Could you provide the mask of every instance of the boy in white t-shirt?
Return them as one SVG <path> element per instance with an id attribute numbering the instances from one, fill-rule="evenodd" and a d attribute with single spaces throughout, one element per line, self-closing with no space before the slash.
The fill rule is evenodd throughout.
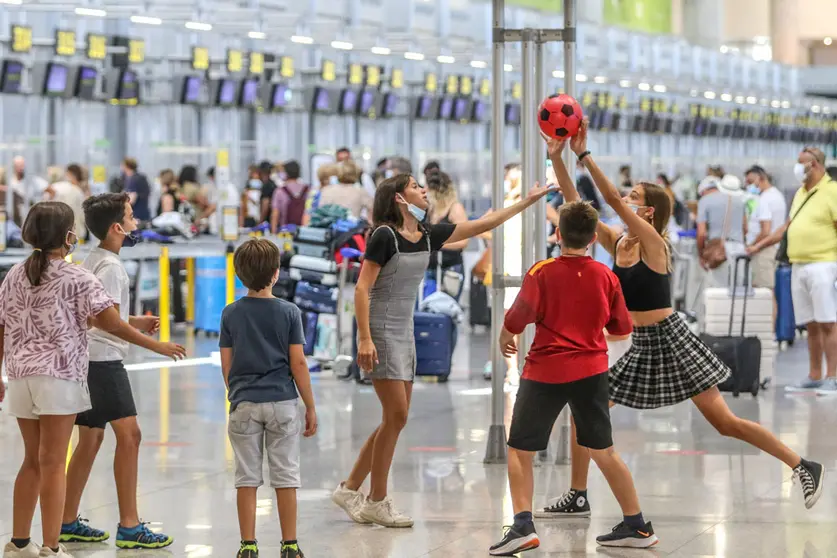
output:
<path id="1" fill-rule="evenodd" d="M 116 438 L 114 468 L 120 516 L 116 544 L 118 548 L 153 549 L 169 546 L 174 540 L 169 536 L 153 532 L 139 520 L 137 509 L 137 470 L 141 433 L 136 417 L 137 413 L 128 376 L 123 363 L 129 344 L 99 329 L 91 328 L 88 333 L 89 359 L 88 386 L 93 408 L 78 415 L 76 421 L 79 431 L 79 441 L 68 467 L 64 514 L 60 542 L 103 542 L 109 538 L 109 533 L 92 527 L 78 515 L 80 500 L 104 436 L 104 429 L 110 423 Z M 159 318 L 153 316 L 129 317 L 130 299 L 129 278 L 119 257 L 121 246 L 134 244 L 133 234 L 137 227 L 128 195 L 109 193 L 87 199 L 83 208 L 88 230 L 101 242 L 85 259 L 83 266 L 97 277 L 115 303 L 121 318 L 135 328 L 151 335 L 159 328 Z M 175 359 L 185 357 L 185 350 L 180 344 L 155 342 L 154 351 Z"/>

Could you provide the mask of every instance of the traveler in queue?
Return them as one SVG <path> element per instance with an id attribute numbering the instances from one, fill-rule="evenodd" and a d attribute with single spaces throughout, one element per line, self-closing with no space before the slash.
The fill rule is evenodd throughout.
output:
<path id="1" fill-rule="evenodd" d="M 336 205 L 346 208 L 352 217 L 362 217 L 371 216 L 373 199 L 360 184 L 361 169 L 350 159 L 335 165 L 334 183 L 324 188 L 320 193 L 319 206 Z"/>
<path id="2" fill-rule="evenodd" d="M 371 197 L 374 197 L 376 184 L 372 176 L 365 172 L 361 168 L 361 172 L 359 182 Z M 336 151 L 335 156 L 337 163 L 340 163 L 348 161 L 353 161 L 352 153 L 348 147 L 341 147 Z M 356 162 L 359 168 L 362 166 Z"/>
<path id="3" fill-rule="evenodd" d="M 86 239 L 87 235 L 87 230 L 84 217 L 83 204 L 88 195 L 84 191 L 83 185 L 84 173 L 80 165 L 74 163 L 67 166 L 64 179 L 48 186 L 44 193 L 44 199 L 51 201 L 63 202 L 68 205 L 73 211 L 75 219 L 74 223 L 75 229 L 80 239 Z"/>
<path id="4" fill-rule="evenodd" d="M 467 221 L 468 217 L 464 207 L 459 200 L 456 189 L 449 175 L 437 169 L 427 172 L 426 177 L 426 185 L 430 207 L 428 221 L 431 225 L 442 224 L 451 224 L 456 225 Z M 438 255 L 441 255 L 441 264 L 442 284 L 437 285 L 437 290 L 443 290 L 444 280 L 444 275 L 451 272 L 459 275 L 458 289 L 455 293 L 446 291 L 458 301 L 464 286 L 464 264 L 462 252 L 468 246 L 469 238 L 455 243 L 447 243 L 442 251 L 432 253 L 427 272 L 427 277 L 433 280 L 437 279 L 440 260 Z"/>
<path id="5" fill-rule="evenodd" d="M 809 358 L 809 376 L 797 384 L 787 387 L 788 391 L 814 391 L 823 395 L 837 394 L 837 290 L 834 285 L 837 280 L 837 183 L 826 173 L 824 152 L 814 147 L 806 147 L 799 155 L 794 171 L 795 176 L 802 184 L 793 199 L 788 219 L 783 226 L 750 247 L 749 252 L 754 254 L 779 243 L 787 233 L 787 259 L 792 266 L 792 297 L 796 325 L 807 326 Z M 825 379 L 823 379 L 823 356 L 826 363 Z"/>
<path id="6" fill-rule="evenodd" d="M 261 214 L 258 223 L 269 222 L 272 214 L 271 211 L 274 195 L 277 189 L 277 185 L 271 177 L 273 169 L 273 165 L 270 161 L 264 160 L 259 164 L 259 178 L 262 183 L 261 196 L 260 200 L 261 208 Z"/>
<path id="7" fill-rule="evenodd" d="M 274 189 L 271 205 L 272 209 L 270 221 L 272 230 L 275 234 L 283 227 L 290 225 L 301 226 L 304 220 L 308 195 L 310 186 L 300 180 L 301 170 L 298 161 L 291 160 L 286 162 L 284 166 L 287 178 L 282 186 Z M 263 182 L 267 178 L 263 174 L 262 178 Z"/>
<path id="8" fill-rule="evenodd" d="M 747 246 L 751 247 L 783 227 L 787 218 L 787 204 L 783 193 L 771 184 L 770 178 L 764 168 L 754 164 L 745 174 L 748 190 L 751 194 L 757 196 L 749 220 L 746 240 Z M 773 289 L 775 285 L 775 261 L 779 245 L 775 244 L 757 251 L 751 251 L 752 260 L 751 267 L 753 271 L 752 286 Z"/>
<path id="9" fill-rule="evenodd" d="M 700 197 L 697 211 L 697 245 L 701 268 L 708 270 L 713 286 L 724 287 L 732 284 L 736 257 L 746 254 L 744 241 L 746 232 L 745 204 L 740 180 L 730 174 L 719 180 L 715 174 L 705 177 L 698 189 Z M 723 253 L 726 257 L 722 262 L 719 253 Z M 744 278 L 739 275 L 739 283 L 743 283 Z"/>
<path id="10" fill-rule="evenodd" d="M 422 225 L 429 205 L 426 191 L 410 174 L 404 173 L 385 180 L 379 185 L 374 202 L 373 223 L 376 228 L 370 237 L 355 294 L 358 335 L 358 365 L 371 380 L 383 408 L 383 420 L 364 444 L 348 478 L 337 487 L 331 499 L 357 523 L 374 523 L 389 527 L 411 527 L 413 519 L 397 509 L 387 493 L 387 480 L 398 438 L 407 421 L 416 363 L 413 317 L 415 301 L 432 252 L 454 243 L 474 237 L 493 229 L 532 205 L 546 195 L 548 188 L 535 185 L 526 198 L 510 207 L 495 211 L 479 219 L 458 224 Z M 371 471 L 371 486 L 368 498 L 358 491 Z"/>
<path id="11" fill-rule="evenodd" d="M 135 218 L 140 221 L 149 221 L 151 217 L 149 201 L 151 190 L 149 183 L 145 175 L 138 171 L 138 164 L 135 158 L 126 157 L 121 164 L 122 176 L 122 180 L 124 191 L 128 193 L 134 213 Z"/>

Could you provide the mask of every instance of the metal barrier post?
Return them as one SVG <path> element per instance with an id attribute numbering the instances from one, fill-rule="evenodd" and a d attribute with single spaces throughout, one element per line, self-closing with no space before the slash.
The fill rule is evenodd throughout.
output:
<path id="1" fill-rule="evenodd" d="M 195 281 L 196 277 L 195 273 L 196 269 L 196 265 L 195 258 L 191 257 L 186 259 L 186 275 L 187 291 L 186 310 L 185 315 L 187 323 L 194 323 L 195 315 Z"/>
<path id="2" fill-rule="evenodd" d="M 160 255 L 158 261 L 159 285 L 159 316 L 160 320 L 159 337 L 161 342 L 170 342 L 171 329 L 170 286 L 170 269 L 169 248 L 166 246 L 161 246 Z"/>
<path id="3" fill-rule="evenodd" d="M 506 446 L 507 441 L 504 420 L 504 401 L 505 363 L 497 341 L 503 325 L 504 312 L 503 303 L 504 287 L 503 266 L 503 225 L 493 232 L 491 275 L 492 273 L 491 338 L 492 383 L 491 415 L 492 421 L 488 434 L 488 439 L 484 463 L 505 464 L 507 457 Z M 503 153 L 505 124 L 504 119 L 504 63 L 505 47 L 503 34 L 505 25 L 504 0 L 492 0 L 493 20 L 492 85 L 492 126 L 491 133 L 492 173 L 492 206 L 496 208 L 502 207 L 504 198 L 504 172 Z"/>
<path id="4" fill-rule="evenodd" d="M 535 90 L 534 62 L 535 56 L 534 29 L 522 29 L 522 93 L 521 112 L 524 116 L 521 120 L 521 196 L 525 199 L 534 183 L 537 175 L 534 148 L 537 137 L 535 114 L 539 92 Z M 532 226 L 533 211 L 529 210 L 522 213 L 515 219 L 521 219 L 522 235 L 522 269 L 503 270 L 517 276 L 524 276 L 535 263 L 533 245 L 537 241 Z M 529 349 L 534 338 L 534 326 L 530 323 L 519 337 L 518 356 L 517 354 L 518 373 L 522 371 Z"/>
<path id="5" fill-rule="evenodd" d="M 234 256 L 235 246 L 231 243 L 227 245 L 226 260 L 226 292 L 225 297 L 226 305 L 232 304 L 235 300 L 235 283 Z"/>

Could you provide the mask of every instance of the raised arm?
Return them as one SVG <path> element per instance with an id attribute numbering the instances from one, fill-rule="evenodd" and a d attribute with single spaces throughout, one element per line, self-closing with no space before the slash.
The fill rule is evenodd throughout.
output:
<path id="1" fill-rule="evenodd" d="M 567 142 L 554 139 L 545 138 L 547 141 L 547 150 L 554 169 L 562 192 L 566 202 L 571 202 L 581 200 L 580 196 L 561 156 Z M 598 242 L 612 255 L 615 251 L 615 245 L 621 233 L 618 229 L 609 226 L 599 220 L 597 224 L 597 228 Z"/>
<path id="2" fill-rule="evenodd" d="M 537 182 L 534 187 L 529 191 L 527 198 L 509 207 L 495 210 L 478 219 L 457 224 L 452 234 L 448 239 L 446 243 L 448 245 L 480 235 L 495 228 L 521 212 L 535 203 L 555 187 L 541 187 Z"/>
<path id="3" fill-rule="evenodd" d="M 580 160 L 590 173 L 595 185 L 602 195 L 606 203 L 611 206 L 633 234 L 638 237 L 641 246 L 647 254 L 662 254 L 667 250 L 666 242 L 662 235 L 647 221 L 635 213 L 633 209 L 625 202 L 617 189 L 595 162 L 593 156 L 589 153 Z M 578 133 L 571 141 L 571 149 L 579 156 L 587 151 L 587 134 L 588 122 L 585 117 Z"/>

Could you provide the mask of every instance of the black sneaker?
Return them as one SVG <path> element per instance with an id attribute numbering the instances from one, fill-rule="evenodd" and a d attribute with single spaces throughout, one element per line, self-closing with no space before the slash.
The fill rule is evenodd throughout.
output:
<path id="1" fill-rule="evenodd" d="M 573 517 L 580 517 L 585 518 L 591 516 L 591 509 L 587 498 L 574 489 L 571 489 L 563 495 L 553 504 L 535 512 L 533 517 L 540 518 Z"/>
<path id="2" fill-rule="evenodd" d="M 816 462 L 805 461 L 793 469 L 794 476 L 794 480 L 798 480 L 801 485 L 804 497 L 806 510 L 812 508 L 821 496 L 825 474 L 824 466 Z"/>
<path id="3" fill-rule="evenodd" d="M 489 554 L 493 556 L 513 556 L 517 553 L 534 549 L 539 547 L 539 538 L 531 521 L 517 531 L 514 526 L 504 526 L 505 531 L 503 539 L 489 548 Z"/>
<path id="4" fill-rule="evenodd" d="M 255 541 L 246 543 L 242 540 L 241 546 L 237 554 L 237 558 L 258 558 L 259 554 L 257 543 Z"/>
<path id="5" fill-rule="evenodd" d="M 304 554 L 296 543 L 291 544 L 287 544 L 283 543 L 281 553 L 281 558 L 304 558 Z"/>
<path id="6" fill-rule="evenodd" d="M 597 537 L 596 542 L 602 546 L 615 547 L 642 548 L 647 548 L 657 544 L 659 540 L 654 533 L 651 523 L 647 522 L 644 530 L 637 530 L 630 527 L 621 521 L 617 526 L 613 528 L 611 533 Z"/>

